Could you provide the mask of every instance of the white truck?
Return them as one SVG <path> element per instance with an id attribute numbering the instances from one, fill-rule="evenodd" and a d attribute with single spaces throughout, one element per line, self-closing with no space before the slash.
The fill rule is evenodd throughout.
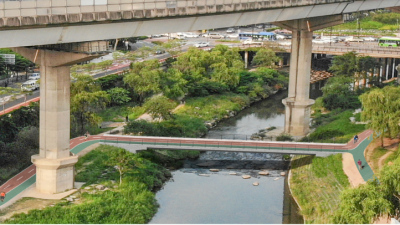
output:
<path id="1" fill-rule="evenodd" d="M 21 85 L 21 90 L 26 91 L 33 91 L 39 89 L 39 84 L 38 80 L 29 80 L 25 82 Z"/>

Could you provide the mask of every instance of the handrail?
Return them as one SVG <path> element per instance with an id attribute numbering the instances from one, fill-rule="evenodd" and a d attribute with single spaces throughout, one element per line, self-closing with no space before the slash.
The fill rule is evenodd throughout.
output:
<path id="1" fill-rule="evenodd" d="M 346 147 L 344 146 L 337 146 L 334 144 L 327 145 L 323 145 L 320 143 L 310 144 L 312 143 L 293 143 L 289 142 L 285 143 L 252 142 L 250 141 L 214 140 L 201 139 L 197 140 L 186 140 L 166 139 L 161 137 L 149 138 L 139 138 L 130 136 L 124 137 L 115 137 L 108 135 L 103 137 L 103 141 L 107 143 L 122 143 L 137 144 L 153 146 L 159 146 L 163 145 L 170 146 L 189 147 L 193 148 L 197 147 L 206 148 L 220 148 L 233 149 L 237 148 L 248 149 L 254 149 L 258 150 L 263 149 L 267 150 L 282 151 L 286 150 L 289 151 L 328 152 L 347 152 Z"/>

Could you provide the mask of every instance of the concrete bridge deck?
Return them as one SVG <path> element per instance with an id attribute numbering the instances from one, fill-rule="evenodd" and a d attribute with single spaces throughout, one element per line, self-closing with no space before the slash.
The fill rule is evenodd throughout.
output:
<path id="1" fill-rule="evenodd" d="M 0 43 L 0 48 L 45 45 L 61 43 L 68 43 L 110 39 L 174 32 L 180 32 L 228 27 L 262 23 L 271 23 L 283 21 L 338 15 L 360 11 L 400 6 L 400 0 L 265 0 L 196 0 L 192 1 L 180 0 L 163 1 L 159 0 L 34 0 L 10 1 L 0 0 L 0 40 L 5 40 Z"/>
<path id="2" fill-rule="evenodd" d="M 237 140 L 223 140 L 209 139 L 187 138 L 144 137 L 132 136 L 124 136 L 94 135 L 87 138 L 83 137 L 78 137 L 70 141 L 70 150 L 73 154 L 77 154 L 86 148 L 96 143 L 101 143 L 123 147 L 129 146 L 138 146 L 136 150 L 143 150 L 147 148 L 179 149 L 194 150 L 230 151 L 251 152 L 265 152 L 287 154 L 318 154 L 352 153 L 355 165 L 358 159 L 366 162 L 363 153 L 367 146 L 372 140 L 372 131 L 368 130 L 359 134 L 359 142 L 354 144 L 352 140 L 345 144 L 300 143 L 284 142 L 245 141 Z M 9 206 L 7 203 L 36 182 L 36 169 L 35 165 L 31 165 L 5 183 L 0 187 L 0 191 L 5 191 L 7 194 L 5 201 L 0 203 L 0 209 Z M 367 163 L 365 163 L 365 168 L 360 171 L 363 178 L 366 180 L 373 178 L 373 172 Z"/>

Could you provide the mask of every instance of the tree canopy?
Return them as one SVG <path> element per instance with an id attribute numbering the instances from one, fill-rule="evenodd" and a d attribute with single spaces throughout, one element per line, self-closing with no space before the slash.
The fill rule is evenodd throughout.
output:
<path id="1" fill-rule="evenodd" d="M 397 136 L 399 132 L 400 104 L 400 87 L 387 86 L 381 89 L 376 88 L 368 92 L 363 94 L 359 97 L 363 106 L 363 110 L 361 114 L 361 119 L 364 121 L 369 121 L 368 126 L 375 131 L 380 133 L 381 137 L 381 144 L 383 147 L 383 137 L 385 132 L 387 131 L 391 137 Z"/>

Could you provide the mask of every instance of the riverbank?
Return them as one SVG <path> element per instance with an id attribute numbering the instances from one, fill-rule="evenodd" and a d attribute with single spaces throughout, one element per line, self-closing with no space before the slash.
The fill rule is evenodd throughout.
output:
<path id="1" fill-rule="evenodd" d="M 57 223 L 61 224 L 72 223 L 80 224 L 91 223 L 125 223 L 129 224 L 136 223 L 147 223 L 153 216 L 157 210 L 158 206 L 153 192 L 159 189 L 162 185 L 171 175 L 166 167 L 172 168 L 177 165 L 180 166 L 179 161 L 185 158 L 197 157 L 200 152 L 186 151 L 170 151 L 167 156 L 150 151 L 143 153 L 134 154 L 122 149 L 110 146 L 103 145 L 81 157 L 76 165 L 76 181 L 85 182 L 85 185 L 74 194 L 57 203 L 42 209 L 31 210 L 28 214 L 22 213 L 13 216 L 4 223 L 43 223 L 52 224 Z M 122 177 L 122 182 L 119 183 L 120 172 L 114 168 L 115 164 L 125 168 Z M 125 158 L 124 162 L 120 161 L 120 157 Z"/>

